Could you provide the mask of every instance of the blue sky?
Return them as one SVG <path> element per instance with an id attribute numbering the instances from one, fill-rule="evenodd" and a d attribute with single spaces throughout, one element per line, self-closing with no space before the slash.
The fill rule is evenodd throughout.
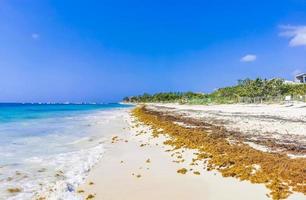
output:
<path id="1" fill-rule="evenodd" d="M 114 1 L 43 0 L 0 0 L 0 102 L 94 101 L 103 102 L 119 101 L 123 96 L 139 94 L 146 92 L 153 93 L 159 91 L 182 91 L 211 92 L 216 88 L 235 84 L 238 79 L 247 78 L 264 77 L 268 78 L 277 77 L 292 79 L 295 73 L 306 71 L 306 0 L 274 0 L 266 1 L 260 0 L 212 1 L 202 0 L 176 1 L 162 0 L 148 1 L 144 0 Z"/>

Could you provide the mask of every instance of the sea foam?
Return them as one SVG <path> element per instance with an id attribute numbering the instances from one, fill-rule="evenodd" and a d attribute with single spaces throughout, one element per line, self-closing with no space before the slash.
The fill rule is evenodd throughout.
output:
<path id="1" fill-rule="evenodd" d="M 2 159 L 0 162 L 0 199 L 19 200 L 35 199 L 42 197 L 53 200 L 77 200 L 82 198 L 75 189 L 84 181 L 90 170 L 102 157 L 107 147 L 105 143 L 107 135 L 113 132 L 123 131 L 119 124 L 124 121 L 120 119 L 125 110 L 121 108 L 114 108 L 112 109 L 102 109 L 73 113 L 68 113 L 41 118 L 26 120 L 22 120 L 5 123 L 0 123 L 0 134 L 3 139 L 0 143 L 0 154 Z M 9 192 L 8 189 L 15 189 L 17 188 L 21 190 L 17 192 Z"/>

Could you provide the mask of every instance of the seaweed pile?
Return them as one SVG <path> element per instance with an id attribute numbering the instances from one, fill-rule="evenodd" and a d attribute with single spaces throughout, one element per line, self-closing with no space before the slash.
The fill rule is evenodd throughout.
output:
<path id="1" fill-rule="evenodd" d="M 286 154 L 282 153 L 263 152 L 255 149 L 244 143 L 238 139 L 234 140 L 228 138 L 226 133 L 222 134 L 214 134 L 214 132 L 205 132 L 203 129 L 195 127 L 184 127 L 176 124 L 173 118 L 163 116 L 162 113 L 150 110 L 143 106 L 134 109 L 133 114 L 139 121 L 151 127 L 153 131 L 153 136 L 158 136 L 161 134 L 166 134 L 171 138 L 163 143 L 173 146 L 174 150 L 182 148 L 195 149 L 199 152 L 193 161 L 204 161 L 207 171 L 214 170 L 218 170 L 225 177 L 234 177 L 243 180 L 249 181 L 253 183 L 264 184 L 271 191 L 269 196 L 274 200 L 285 199 L 293 192 L 300 192 L 306 195 L 306 158 L 289 158 Z"/>

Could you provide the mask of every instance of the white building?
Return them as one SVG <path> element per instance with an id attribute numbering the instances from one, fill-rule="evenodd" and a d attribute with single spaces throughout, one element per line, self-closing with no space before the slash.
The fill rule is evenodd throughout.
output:
<path id="1" fill-rule="evenodd" d="M 295 81 L 299 83 L 306 83 L 306 73 L 302 73 L 295 76 Z"/>
<path id="2" fill-rule="evenodd" d="M 297 81 L 285 80 L 284 79 L 284 84 L 299 84 Z"/>

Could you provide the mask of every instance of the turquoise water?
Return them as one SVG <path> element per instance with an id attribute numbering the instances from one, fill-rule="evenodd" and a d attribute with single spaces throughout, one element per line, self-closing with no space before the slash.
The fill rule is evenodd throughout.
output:
<path id="1" fill-rule="evenodd" d="M 0 123 L 7 122 L 11 122 L 20 120 L 35 119 L 51 117 L 57 117 L 85 112 L 95 110 L 104 110 L 116 108 L 130 107 L 127 105 L 119 104 L 115 103 L 111 104 L 32 104 L 10 103 L 0 103 Z"/>
<path id="2" fill-rule="evenodd" d="M 0 200 L 5 199 L 33 199 L 39 194 L 48 192 L 51 189 L 57 188 L 58 193 L 52 199 L 78 199 L 78 197 L 73 193 L 74 189 L 82 180 L 91 167 L 99 160 L 105 149 L 104 140 L 104 136 L 107 132 L 123 130 L 120 127 L 123 111 L 129 108 L 130 106 L 118 104 L 96 104 L 92 105 L 86 104 L 79 105 L 75 104 L 0 104 L 0 194 Z M 6 190 L 13 187 L 21 188 L 21 192 L 17 194 L 10 194 Z"/>

